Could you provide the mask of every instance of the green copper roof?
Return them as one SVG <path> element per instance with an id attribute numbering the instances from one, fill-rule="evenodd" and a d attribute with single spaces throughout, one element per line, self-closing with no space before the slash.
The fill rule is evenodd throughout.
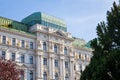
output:
<path id="1" fill-rule="evenodd" d="M 91 48 L 91 41 L 89 41 L 85 46 L 89 48 Z"/>
<path id="2" fill-rule="evenodd" d="M 73 44 L 74 47 L 83 48 L 91 50 L 93 49 L 90 47 L 90 42 L 88 43 L 85 42 L 85 40 L 74 37 L 73 38 L 74 40 L 72 44 Z"/>
<path id="3" fill-rule="evenodd" d="M 13 20 L 2 17 L 0 17 L 0 26 L 5 26 L 3 27 L 11 28 L 23 31 L 28 32 L 28 28 L 27 25 L 24 24 Z"/>
<path id="4" fill-rule="evenodd" d="M 65 31 L 67 31 L 67 29 L 65 21 L 61 19 L 47 14 L 39 12 L 35 12 L 37 13 L 34 13 L 23 19 L 22 22 L 29 25 L 30 26 L 34 25 L 35 24 L 39 24 L 43 25 L 47 27 L 51 27 L 57 29 Z"/>
<path id="5" fill-rule="evenodd" d="M 74 37 L 73 45 L 79 47 L 84 47 L 86 43 L 85 40 L 77 38 Z"/>

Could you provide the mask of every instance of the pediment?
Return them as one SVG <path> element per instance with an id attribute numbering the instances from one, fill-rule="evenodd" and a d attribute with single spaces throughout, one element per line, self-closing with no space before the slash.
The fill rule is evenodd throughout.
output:
<path id="1" fill-rule="evenodd" d="M 28 68 L 28 66 L 24 64 L 17 64 L 18 66 Z"/>
<path id="2" fill-rule="evenodd" d="M 53 33 L 53 34 L 63 37 L 67 37 L 66 34 L 59 30 Z"/>

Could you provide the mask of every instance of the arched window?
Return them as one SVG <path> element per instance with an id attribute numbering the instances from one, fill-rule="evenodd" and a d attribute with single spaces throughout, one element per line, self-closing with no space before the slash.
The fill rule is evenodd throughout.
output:
<path id="1" fill-rule="evenodd" d="M 58 75 L 59 74 L 55 73 L 55 80 L 58 80 Z"/>
<path id="2" fill-rule="evenodd" d="M 68 53 L 67 54 L 67 49 L 68 48 L 64 47 L 64 54 L 67 55 Z"/>
<path id="3" fill-rule="evenodd" d="M 33 71 L 30 71 L 29 75 L 30 73 L 30 80 L 33 80 Z"/>
<path id="4" fill-rule="evenodd" d="M 47 73 L 45 71 L 43 75 L 43 80 L 47 80 Z"/>
<path id="5" fill-rule="evenodd" d="M 43 50 L 46 51 L 47 49 L 46 42 L 43 42 Z"/>
<path id="6" fill-rule="evenodd" d="M 54 48 L 54 52 L 57 53 L 58 52 L 57 48 L 57 45 L 55 43 Z"/>
<path id="7" fill-rule="evenodd" d="M 68 80 L 68 74 L 65 75 L 65 80 Z"/>

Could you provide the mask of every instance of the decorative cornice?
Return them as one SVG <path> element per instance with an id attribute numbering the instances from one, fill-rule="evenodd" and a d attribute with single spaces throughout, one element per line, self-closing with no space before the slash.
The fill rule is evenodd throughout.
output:
<path id="1" fill-rule="evenodd" d="M 51 33 L 48 31 L 49 32 L 41 30 L 37 30 L 36 32 L 43 33 L 47 35 L 50 35 L 58 37 L 66 40 L 73 41 L 75 40 L 73 38 L 63 37 L 62 36 Z"/>
<path id="2" fill-rule="evenodd" d="M 88 48 L 80 47 L 73 46 L 74 51 L 75 49 L 80 50 L 84 50 L 90 52 L 94 51 L 93 50 Z"/>
<path id="3" fill-rule="evenodd" d="M 32 35 L 25 33 L 27 32 L 23 32 L 18 30 L 9 29 L 11 28 L 0 27 L 0 32 L 5 32 L 6 33 L 13 34 L 25 37 L 29 38 L 36 39 L 36 36 L 31 34 Z"/>

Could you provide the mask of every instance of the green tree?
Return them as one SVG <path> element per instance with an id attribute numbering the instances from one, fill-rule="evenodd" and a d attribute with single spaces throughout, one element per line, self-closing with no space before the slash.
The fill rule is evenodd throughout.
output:
<path id="1" fill-rule="evenodd" d="M 118 4 L 117 6 L 115 2 L 113 4 L 113 8 L 112 6 L 111 11 L 107 11 L 107 22 L 105 23 L 104 21 L 99 23 L 97 27 L 97 33 L 98 37 L 92 40 L 91 43 L 91 47 L 92 47 L 94 51 L 93 52 L 93 56 L 89 65 L 90 66 L 87 66 L 84 72 L 83 72 L 80 80 L 120 80 L 120 7 Z"/>

